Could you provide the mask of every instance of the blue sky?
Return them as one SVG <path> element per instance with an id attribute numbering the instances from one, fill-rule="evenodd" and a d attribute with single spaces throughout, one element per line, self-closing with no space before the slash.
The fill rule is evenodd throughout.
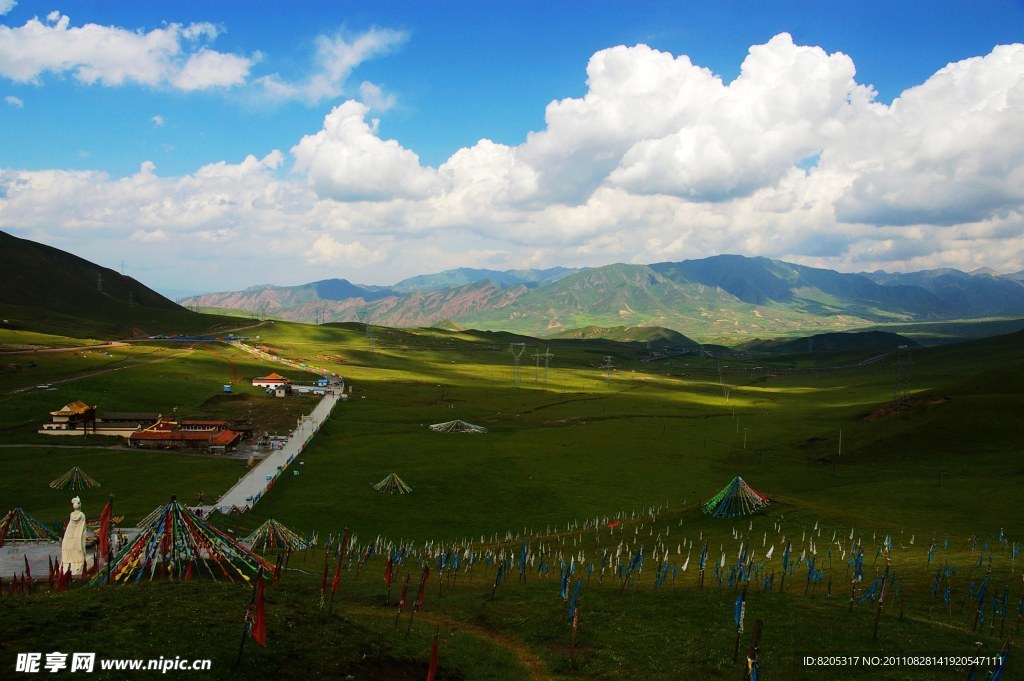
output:
<path id="1" fill-rule="evenodd" d="M 675 260 L 727 252 L 774 257 L 847 271 L 938 267 L 1024 269 L 1022 194 L 1011 185 L 1022 173 L 1022 104 L 1024 56 L 1009 48 L 1024 37 L 1024 4 L 1018 2 L 566 2 L 74 3 L 0 2 L 0 229 L 57 246 L 112 267 L 126 260 L 128 273 L 166 292 L 235 289 L 258 283 L 292 284 L 334 276 L 375 284 L 456 266 L 507 268 Z"/>

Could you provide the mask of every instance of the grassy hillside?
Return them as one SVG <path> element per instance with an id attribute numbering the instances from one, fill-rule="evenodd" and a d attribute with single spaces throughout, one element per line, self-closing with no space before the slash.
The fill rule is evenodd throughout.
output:
<path id="1" fill-rule="evenodd" d="M 320 532 L 321 549 L 292 555 L 283 581 L 268 591 L 269 647 L 249 646 L 239 672 L 232 672 L 248 590 L 232 584 L 156 582 L 4 600 L 11 616 L 0 620 L 6 665 L 17 651 L 51 649 L 49 622 L 79 613 L 91 625 L 76 629 L 66 645 L 110 656 L 194 655 L 213 659 L 212 677 L 413 679 L 424 677 L 432 635 L 440 634 L 441 679 L 630 678 L 740 679 L 741 663 L 731 661 L 737 632 L 731 615 L 742 586 L 728 579 L 743 544 L 756 552 L 757 576 L 749 580 L 741 660 L 755 619 L 765 621 L 761 655 L 764 678 L 832 679 L 837 670 L 804 666 L 803 655 L 962 655 L 995 652 L 1015 626 L 1021 565 L 1010 559 L 1024 532 L 1014 491 L 1024 477 L 1020 462 L 1024 425 L 1016 415 L 1024 383 L 1021 333 L 911 352 L 907 406 L 892 411 L 894 364 L 885 361 L 850 369 L 875 350 L 727 359 L 682 356 L 649 363 L 647 350 L 604 341 L 531 339 L 492 332 L 390 329 L 353 324 L 312 326 L 278 323 L 260 329 L 260 342 L 274 353 L 339 371 L 353 389 L 304 454 L 299 475 L 285 475 L 251 513 L 216 520 L 242 534 L 271 516 L 302 533 Z M 79 382 L 78 395 L 143 395 L 143 387 L 166 381 L 162 394 L 145 394 L 146 405 L 175 395 L 181 404 L 202 405 L 239 357 L 198 349 L 185 357 L 164 356 Z M 57 492 L 50 507 L 39 496 L 41 450 L 8 448 L 0 498 L 56 519 L 65 500 Z M 231 470 L 200 458 L 186 475 L 139 459 L 139 486 L 154 497 L 221 489 Z M 763 514 L 740 520 L 714 520 L 697 507 L 738 474 L 774 501 Z M 346 527 L 356 535 L 358 559 L 348 564 L 332 615 L 318 609 L 320 574 L 335 559 L 321 548 Z M 967 669 L 933 666 L 843 668 L 841 679 L 942 679 L 966 677 Z M 567 602 L 559 595 L 562 560 L 582 586 L 575 668 L 570 674 Z M 410 574 L 414 592 L 424 563 L 432 568 L 424 607 L 410 628 L 408 612 L 394 625 L 400 580 Z M 988 596 L 1009 594 L 1006 624 L 985 599 L 986 624 L 975 626 L 972 596 L 991 566 Z M 872 634 L 879 603 L 864 595 L 890 559 L 896 580 L 884 604 L 877 641 Z M 533 559 L 521 581 L 517 567 L 492 594 L 498 560 L 517 558 L 524 543 Z M 426 426 L 457 417 L 488 427 L 484 435 L 441 435 Z M 409 551 L 389 598 L 382 581 L 386 553 L 401 545 Z M 381 496 L 371 485 L 395 471 L 414 489 L 408 496 Z M 863 546 L 865 576 L 851 605 L 851 552 Z M 939 580 L 952 591 L 950 605 L 932 595 L 936 570 L 946 565 L 956 570 Z M 3 402 L 13 438 L 29 412 L 8 412 L 22 397 Z M 105 476 L 129 484 L 124 463 L 111 456 Z M 643 548 L 644 568 L 625 577 L 617 571 Z M 517 381 L 509 342 L 527 342 Z M 552 355 L 547 375 L 527 359 L 549 347 Z M 791 541 L 793 571 L 781 585 L 781 555 Z M 704 587 L 698 587 L 698 555 L 708 542 Z M 1004 678 L 1021 678 L 1019 662 L 1012 655 Z M 443 558 L 452 550 L 464 559 L 458 570 Z M 7 378 L 9 390 L 33 383 Z M 192 644 L 196 627 L 210 635 Z M 150 498 L 124 502 L 143 508 Z"/>
<path id="2" fill-rule="evenodd" d="M 0 232 L 0 331 L 29 331 L 83 338 L 111 338 L 157 334 L 211 332 L 237 325 L 237 321 L 196 315 L 131 278 L 55 248 Z"/>
<path id="3" fill-rule="evenodd" d="M 612 341 L 642 344 L 649 347 L 692 348 L 698 346 L 697 342 L 677 332 L 667 328 L 647 326 L 643 327 L 627 327 L 621 326 L 609 328 L 605 327 L 588 326 L 578 329 L 572 329 L 550 336 L 555 339 L 602 339 Z"/>

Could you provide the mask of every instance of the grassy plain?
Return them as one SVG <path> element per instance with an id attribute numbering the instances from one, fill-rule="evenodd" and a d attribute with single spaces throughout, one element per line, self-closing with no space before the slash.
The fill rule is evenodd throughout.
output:
<path id="1" fill-rule="evenodd" d="M 916 666 L 805 667 L 802 655 L 963 655 L 994 652 L 1020 622 L 1021 566 L 1009 558 L 1024 534 L 1017 493 L 1022 479 L 1024 363 L 1020 334 L 915 351 L 897 377 L 892 360 L 856 367 L 857 353 L 764 359 L 675 357 L 653 362 L 646 348 L 593 341 L 540 341 L 497 333 L 392 330 L 347 324 L 314 327 L 280 322 L 259 328 L 260 343 L 276 354 L 339 372 L 352 389 L 295 467 L 249 514 L 216 519 L 241 534 L 272 516 L 300 533 L 320 532 L 321 542 L 349 527 L 362 546 L 404 541 L 418 552 L 398 570 L 415 584 L 425 557 L 433 570 L 424 608 L 407 636 L 408 615 L 394 628 L 396 584 L 387 607 L 380 553 L 348 566 L 333 615 L 317 608 L 324 551 L 291 555 L 287 575 L 268 595 L 270 642 L 265 650 L 250 647 L 239 671 L 256 678 L 424 678 L 433 632 L 441 634 L 441 679 L 593 678 L 739 679 L 742 663 L 733 663 L 733 604 L 739 591 L 711 574 L 722 554 L 732 567 L 742 542 L 763 558 L 771 544 L 775 553 L 748 587 L 744 652 L 754 619 L 765 620 L 761 656 L 763 679 L 963 679 L 967 668 Z M 0 634 L 8 649 L 0 664 L 13 664 L 13 651 L 50 650 L 44 623 L 66 617 L 90 623 L 67 640 L 66 648 L 115 656 L 212 658 L 215 678 L 230 678 L 248 592 L 233 585 L 158 581 L 137 586 L 5 599 Z M 116 410 L 201 409 L 236 367 L 239 376 L 258 375 L 269 368 L 222 346 L 184 351 L 177 345 L 145 345 L 56 359 L 54 363 L 0 374 L 2 436 L 12 443 L 31 436 L 30 420 L 70 399 L 132 401 Z M 241 463 L 215 459 L 131 452 L 6 448 L 0 499 L 41 516 L 59 515 L 68 502 L 44 484 L 74 463 L 115 486 L 124 510 L 146 512 L 175 492 L 186 498 L 202 487 L 209 499 L 232 482 Z M 850 534 L 864 546 L 865 589 L 886 564 L 879 549 L 889 536 L 896 583 L 882 614 L 877 642 L 871 636 L 878 603 L 850 599 Z M 749 519 L 719 522 L 700 513 L 698 506 L 738 474 L 774 500 L 767 512 Z M 561 561 L 579 566 L 573 580 L 583 579 L 576 670 L 569 673 L 569 628 L 558 582 Z M 991 567 L 989 595 L 1007 593 L 1007 620 L 989 615 L 979 630 L 970 591 Z M 516 571 L 490 598 L 496 567 L 481 558 L 518 555 L 524 540 L 535 560 L 522 584 Z M 602 555 L 633 555 L 644 546 L 645 569 L 626 582 L 600 568 Z M 769 571 L 778 573 L 786 539 L 804 556 L 784 587 L 761 588 Z M 439 584 L 434 554 L 454 549 L 481 557 L 472 569 L 446 570 Z M 458 417 L 485 426 L 487 435 L 440 435 L 426 426 Z M 371 485 L 394 471 L 415 489 L 409 496 L 381 496 Z M 936 568 L 955 566 L 943 579 L 953 595 L 949 606 L 932 593 Z M 705 539 L 710 552 L 704 589 L 697 587 L 696 562 Z M 889 410 L 896 385 L 910 385 L 906 407 Z M 517 386 L 509 342 L 525 342 Z M 1005 678 L 1021 678 L 1019 660 L 1012 654 Z M 46 380 L 58 390 L 11 392 Z M 654 574 L 664 564 L 672 575 L 657 589 Z M 807 582 L 811 557 L 825 578 Z M 537 352 L 553 353 L 546 374 Z M 209 633 L 193 645 L 195 629 Z"/>

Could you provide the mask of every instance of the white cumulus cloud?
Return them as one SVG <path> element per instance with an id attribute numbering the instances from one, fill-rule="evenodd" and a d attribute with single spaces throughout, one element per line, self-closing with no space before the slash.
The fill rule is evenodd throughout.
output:
<path id="1" fill-rule="evenodd" d="M 636 141 L 608 180 L 635 193 L 665 193 L 695 200 L 720 200 L 749 194 L 762 187 L 774 185 L 800 160 L 820 153 L 833 140 L 843 136 L 847 124 L 869 105 L 872 93 L 855 82 L 853 61 L 841 53 L 829 55 L 819 48 L 796 46 L 788 34 L 780 34 L 765 45 L 752 47 L 737 79 L 730 84 L 712 88 L 702 103 L 691 103 L 686 112 L 680 112 L 681 127 L 667 136 Z"/>
<path id="2" fill-rule="evenodd" d="M 4 96 L 4 101 L 8 104 L 17 108 L 24 108 L 24 102 L 21 98 L 12 95 Z"/>
<path id="3" fill-rule="evenodd" d="M 112 178 L 100 172 L 0 169 L 0 222 L 29 236 L 57 232 L 82 255 L 107 253 L 125 243 L 159 263 L 176 264 L 165 277 L 224 281 L 293 283 L 356 273 L 364 283 L 392 283 L 403 276 L 454 266 L 504 267 L 646 263 L 732 253 L 766 256 L 848 271 L 990 266 L 1004 272 L 1024 270 L 1024 45 L 1000 46 L 987 55 L 950 64 L 888 105 L 874 101 L 871 88 L 858 82 L 850 57 L 799 44 L 783 34 L 750 49 L 737 78 L 728 83 L 688 58 L 640 46 L 603 49 L 589 60 L 585 94 L 549 103 L 544 125 L 516 146 L 484 140 L 455 152 L 436 169 L 422 164 L 414 151 L 385 136 L 371 113 L 374 98 L 388 96 L 370 86 L 360 88 L 363 101 L 347 100 L 326 114 L 322 127 L 301 138 L 289 151 L 206 165 L 183 177 L 162 177 L 149 162 L 127 178 Z M 236 258 L 224 259 L 224 243 Z"/>
<path id="4" fill-rule="evenodd" d="M 343 243 L 336 240 L 329 234 L 322 234 L 314 242 L 306 254 L 307 261 L 314 264 L 339 265 L 346 265 L 365 264 L 378 262 L 386 256 L 384 249 L 371 250 L 358 241 L 347 242 Z"/>
<path id="5" fill-rule="evenodd" d="M 169 86 L 188 90 L 238 85 L 245 82 L 253 60 L 248 57 L 217 52 L 199 42 L 215 38 L 218 30 L 208 23 L 183 25 L 174 23 L 146 32 L 93 24 L 72 27 L 70 18 L 55 11 L 42 20 L 34 17 L 18 28 L 0 25 L 0 75 L 16 82 L 37 82 L 44 73 L 68 74 L 84 84 L 114 86 L 133 83 L 149 86 Z"/>
<path id="6" fill-rule="evenodd" d="M 400 198 L 424 198 L 437 189 L 439 183 L 435 170 L 421 166 L 417 155 L 393 140 L 383 140 L 376 133 L 376 122 L 369 123 L 364 119 L 369 110 L 365 104 L 350 100 L 333 109 L 325 118 L 323 129 L 314 135 L 305 136 L 291 151 L 295 158 L 295 170 L 306 173 L 319 196 L 348 201 L 381 200 Z"/>
<path id="7" fill-rule="evenodd" d="M 997 46 L 990 54 L 949 64 L 919 86 L 907 90 L 888 107 L 880 107 L 853 122 L 845 139 L 839 140 L 822 154 L 822 166 L 850 173 L 850 182 L 836 202 L 837 217 L 845 222 L 863 222 L 876 225 L 961 224 L 1003 216 L 1024 206 L 1024 44 Z"/>
<path id="8" fill-rule="evenodd" d="M 583 97 L 559 100 L 548 105 L 545 116 L 547 128 L 531 134 L 517 152 L 518 158 L 539 173 L 538 191 L 546 201 L 583 202 L 618 165 L 623 155 L 640 140 L 660 138 L 678 131 L 689 120 L 693 120 L 721 90 L 721 81 L 707 69 L 695 66 L 686 56 L 675 57 L 642 44 L 634 47 L 619 46 L 600 51 L 593 56 L 587 66 L 588 91 Z"/>
<path id="9" fill-rule="evenodd" d="M 169 80 L 177 88 L 183 90 L 201 90 L 216 87 L 229 87 L 246 82 L 253 60 L 247 57 L 223 53 L 203 48 L 199 52 L 192 54 L 181 68 Z"/>

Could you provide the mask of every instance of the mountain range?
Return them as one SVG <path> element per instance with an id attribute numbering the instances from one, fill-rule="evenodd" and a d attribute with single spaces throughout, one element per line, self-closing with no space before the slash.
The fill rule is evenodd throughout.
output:
<path id="1" fill-rule="evenodd" d="M 950 269 L 903 273 L 843 273 L 759 257 L 723 255 L 708 258 L 646 265 L 614 264 L 595 268 L 500 271 L 463 268 L 407 279 L 388 287 L 355 285 L 342 278 L 289 287 L 266 286 L 190 297 L 178 302 L 194 309 L 245 310 L 257 315 L 304 321 L 356 321 L 387 326 L 445 326 L 502 330 L 538 336 L 552 336 L 587 328 L 665 327 L 694 337 L 761 337 L 809 331 L 835 331 L 882 323 L 1024 315 L 1024 272 L 1002 275 L 985 269 L 967 273 Z"/>

